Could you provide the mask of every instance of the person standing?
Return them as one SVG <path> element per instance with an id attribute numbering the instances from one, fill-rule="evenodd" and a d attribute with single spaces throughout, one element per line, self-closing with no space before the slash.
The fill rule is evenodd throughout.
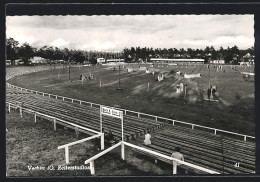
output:
<path id="1" fill-rule="evenodd" d="M 181 151 L 179 147 L 176 147 L 175 152 L 172 153 L 171 157 L 179 160 L 184 161 L 184 158 L 183 154 L 179 151 Z M 174 162 L 176 166 L 180 166 L 183 164 L 178 164 L 178 163 L 174 161 L 173 164 Z M 185 174 L 189 173 L 187 172 L 189 171 L 185 170 Z"/>
<path id="2" fill-rule="evenodd" d="M 149 131 L 148 130 L 145 136 L 144 145 L 150 145 L 151 143 L 151 136 Z"/>

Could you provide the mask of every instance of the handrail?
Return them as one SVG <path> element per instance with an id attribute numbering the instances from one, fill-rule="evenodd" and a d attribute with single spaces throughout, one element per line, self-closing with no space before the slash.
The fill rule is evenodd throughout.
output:
<path id="1" fill-rule="evenodd" d="M 177 163 L 185 165 L 193 168 L 198 169 L 205 172 L 212 174 L 219 174 L 221 173 L 208 169 L 207 169 L 203 167 L 198 166 L 187 162 L 176 159 L 172 157 L 170 157 L 166 155 L 150 150 L 139 146 L 135 145 L 132 144 L 127 142 L 122 142 L 126 145 L 133 148 L 149 153 L 157 156 L 162 157 L 169 160 L 177 162 Z"/>
<path id="2" fill-rule="evenodd" d="M 243 136 L 245 141 L 246 141 L 246 138 L 250 138 L 255 139 L 255 137 L 250 135 L 242 134 L 237 133 L 224 130 L 215 128 L 208 127 L 191 123 L 171 119 L 153 115 L 148 114 L 135 111 L 128 110 L 126 109 L 107 106 L 108 107 L 115 108 L 122 111 L 126 114 L 126 112 L 129 112 L 138 114 L 138 118 L 140 115 L 154 117 L 156 121 L 159 119 L 163 119 L 175 123 L 175 122 L 184 124 L 192 126 L 192 129 L 194 129 L 194 126 L 201 128 L 209 129 L 214 131 L 214 133 L 215 135 L 217 131 L 225 133 L 227 133 L 239 136 Z M 51 96 L 59 97 L 65 99 L 71 100 L 73 103 L 73 101 L 77 101 L 81 103 L 86 103 L 91 105 L 92 108 L 92 105 L 100 106 L 101 104 L 94 103 L 86 101 L 75 99 L 67 97 L 50 94 L 38 91 L 35 91 L 28 89 L 27 90 L 38 93 L 44 96 L 47 95 L 50 97 Z M 43 68 L 45 69 L 41 69 L 32 71 L 28 71 L 16 74 L 6 77 L 7 80 L 14 77 L 18 75 L 26 74 L 28 73 L 40 71 L 48 70 L 51 68 Z M 9 83 L 8 82 L 8 86 L 22 90 L 23 88 L 15 86 Z"/>
<path id="3" fill-rule="evenodd" d="M 85 161 L 85 164 L 87 164 L 98 158 L 103 155 L 117 147 L 121 145 L 122 143 L 122 141 L 114 145 L 109 148 L 108 148 L 105 150 L 99 153 Z"/>
<path id="4" fill-rule="evenodd" d="M 105 134 L 100 133 L 100 134 L 95 135 L 90 137 L 85 138 L 77 141 L 66 144 L 58 147 L 58 149 L 60 149 L 74 145 L 87 141 L 101 136 Z"/>

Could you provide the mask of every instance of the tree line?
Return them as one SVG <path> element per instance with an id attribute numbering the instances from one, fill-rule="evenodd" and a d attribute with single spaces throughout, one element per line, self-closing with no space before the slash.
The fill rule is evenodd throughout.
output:
<path id="1" fill-rule="evenodd" d="M 146 48 L 135 47 L 137 48 L 131 47 L 130 49 L 126 48 L 123 50 L 124 58 L 127 62 L 141 60 L 145 61 L 149 61 L 151 57 L 152 58 L 162 58 L 175 59 L 179 58 L 196 59 L 204 59 L 206 64 L 210 60 L 225 60 L 225 63 L 231 63 L 236 64 L 240 61 L 248 61 L 248 59 L 245 59 L 245 56 L 248 52 L 252 57 L 254 54 L 254 47 L 249 48 L 247 49 L 241 50 L 235 45 L 232 47 L 227 47 L 225 50 L 222 46 L 218 49 L 216 49 L 212 46 L 208 46 L 204 49 L 195 49 L 188 48 L 186 49 L 182 48 L 178 49 L 174 48 L 165 49 L 167 48 L 160 49 L 162 48 L 154 48 L 156 49 L 144 47 Z"/>
<path id="2" fill-rule="evenodd" d="M 168 49 L 164 48 L 151 48 L 143 47 L 145 48 L 137 47 L 125 48 L 121 51 L 123 52 L 91 51 L 76 50 L 65 48 L 61 49 L 57 47 L 49 46 L 44 46 L 38 49 L 33 47 L 29 44 L 24 42 L 21 46 L 19 42 L 12 38 L 8 38 L 6 41 L 6 50 L 7 60 L 11 60 L 11 64 L 14 65 L 16 59 L 21 59 L 26 65 L 32 57 L 38 56 L 48 60 L 52 63 L 53 61 L 58 60 L 63 60 L 67 62 L 72 62 L 82 63 L 86 61 L 93 64 L 97 63 L 97 58 L 114 59 L 123 59 L 127 62 L 132 62 L 145 61 L 149 62 L 151 58 L 167 58 L 171 59 L 178 58 L 186 58 L 191 59 L 197 58 L 204 59 L 206 64 L 210 60 L 225 60 L 225 63 L 230 63 L 237 64 L 240 60 L 248 61 L 243 58 L 248 53 L 253 56 L 254 54 L 254 47 L 249 48 L 247 49 L 241 50 L 235 45 L 232 47 L 228 47 L 225 49 L 222 47 L 216 49 L 212 46 L 208 46 L 204 49 L 196 49 L 186 48 L 188 49 L 180 48 L 181 49 L 171 48 Z"/>
<path id="3" fill-rule="evenodd" d="M 6 41 L 6 52 L 7 60 L 11 60 L 11 65 L 15 65 L 15 60 L 20 59 L 25 62 L 24 63 L 24 64 L 28 64 L 29 60 L 34 57 L 38 56 L 43 58 L 50 61 L 48 62 L 50 63 L 54 62 L 57 60 L 63 60 L 67 62 L 71 62 L 82 63 L 85 61 L 89 62 L 93 64 L 97 63 L 97 58 L 114 59 L 123 58 L 123 54 L 119 52 L 94 51 L 90 51 L 76 50 L 66 48 L 62 49 L 58 48 L 59 47 L 48 46 L 44 46 L 38 49 L 31 46 L 30 44 L 26 43 L 19 45 L 20 43 L 12 38 L 8 38 Z"/>

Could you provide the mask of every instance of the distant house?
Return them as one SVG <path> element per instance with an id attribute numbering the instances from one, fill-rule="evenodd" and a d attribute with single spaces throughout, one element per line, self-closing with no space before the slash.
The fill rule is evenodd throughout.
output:
<path id="1" fill-rule="evenodd" d="M 248 61 L 249 65 L 254 65 L 254 59 L 251 59 Z"/>
<path id="2" fill-rule="evenodd" d="M 11 65 L 11 60 L 6 60 L 6 65 Z"/>
<path id="3" fill-rule="evenodd" d="M 105 58 L 97 58 L 97 62 L 98 64 L 103 63 L 105 63 L 105 61 L 106 63 Z"/>
<path id="4" fill-rule="evenodd" d="M 223 60 L 210 60 L 210 63 L 213 64 L 225 64 L 225 61 Z"/>
<path id="5" fill-rule="evenodd" d="M 246 62 L 242 61 L 237 63 L 240 65 L 249 65 L 249 62 Z"/>
<path id="6" fill-rule="evenodd" d="M 33 64 L 43 64 L 48 62 L 48 60 L 38 56 L 36 56 L 32 58 L 28 61 L 31 62 Z"/>
<path id="7" fill-rule="evenodd" d="M 248 62 L 248 64 L 253 65 L 254 63 L 254 55 L 252 55 L 249 53 L 248 53 L 244 55 L 241 60 L 243 60 L 240 62 Z"/>

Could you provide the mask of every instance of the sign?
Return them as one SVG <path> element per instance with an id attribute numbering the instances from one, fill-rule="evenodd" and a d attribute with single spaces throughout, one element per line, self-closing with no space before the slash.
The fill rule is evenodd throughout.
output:
<path id="1" fill-rule="evenodd" d="M 110 108 L 106 107 L 102 107 L 101 109 L 101 113 L 107 115 L 118 118 L 122 118 L 123 116 L 123 112 L 119 110 L 117 110 Z"/>

